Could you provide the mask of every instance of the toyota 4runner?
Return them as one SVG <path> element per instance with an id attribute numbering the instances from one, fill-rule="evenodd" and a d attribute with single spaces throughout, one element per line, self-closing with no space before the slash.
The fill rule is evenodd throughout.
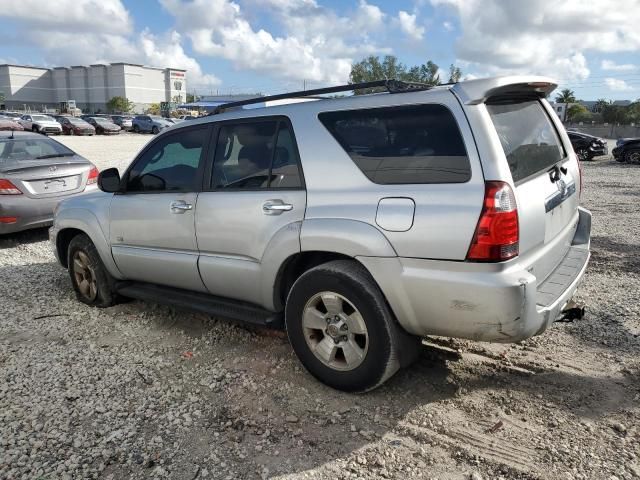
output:
<path id="1" fill-rule="evenodd" d="M 495 342 L 515 342 L 541 333 L 565 310 L 583 275 L 589 259 L 591 213 L 580 207 L 581 170 L 564 128 L 544 98 L 557 86 L 548 78 L 524 76 L 474 80 L 434 87 L 390 81 L 347 86 L 343 90 L 383 85 L 388 92 L 339 98 L 309 99 L 263 108 L 237 109 L 251 100 L 224 105 L 223 112 L 169 127 L 144 148 L 121 177 L 115 168 L 102 171 L 98 183 L 101 191 L 66 200 L 58 207 L 50 236 L 60 263 L 67 268 L 79 301 L 105 308 L 126 297 L 170 304 L 228 318 L 285 328 L 296 355 L 311 374 L 334 388 L 360 392 L 376 387 L 417 356 L 421 336 L 436 335 Z M 334 88 L 287 95 L 293 97 L 339 91 Z"/>

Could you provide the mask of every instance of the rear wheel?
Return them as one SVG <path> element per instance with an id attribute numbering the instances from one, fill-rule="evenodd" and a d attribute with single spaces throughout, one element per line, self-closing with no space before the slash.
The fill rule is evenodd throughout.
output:
<path id="1" fill-rule="evenodd" d="M 377 285 L 363 266 L 354 261 L 336 260 L 316 267 L 302 274 L 294 284 L 288 296 L 285 313 L 288 336 L 294 350 L 302 363 L 309 372 L 325 384 L 340 390 L 358 392 L 370 390 L 380 385 L 394 374 L 398 369 L 414 360 L 419 352 L 420 340 L 404 332 L 397 323 Z"/>
<path id="2" fill-rule="evenodd" d="M 133 129 L 134 133 L 140 133 L 140 129 L 138 125 L 137 124 L 133 126 Z"/>
<path id="3" fill-rule="evenodd" d="M 88 305 L 99 307 L 108 307 L 117 303 L 118 297 L 114 290 L 114 280 L 104 266 L 94 245 L 86 234 L 80 234 L 73 238 L 69 244 L 67 262 L 72 284 L 78 300 Z"/>
<path id="4" fill-rule="evenodd" d="M 625 158 L 626 162 L 631 163 L 640 163 L 640 149 L 634 149 L 636 150 L 631 150 L 625 154 Z"/>

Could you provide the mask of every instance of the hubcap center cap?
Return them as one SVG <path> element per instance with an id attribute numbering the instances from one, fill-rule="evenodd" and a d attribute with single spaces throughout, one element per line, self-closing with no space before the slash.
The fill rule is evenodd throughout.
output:
<path id="1" fill-rule="evenodd" d="M 340 328 L 338 324 L 330 324 L 327 328 L 326 332 L 330 337 L 334 338 L 338 336 L 340 332 Z"/>

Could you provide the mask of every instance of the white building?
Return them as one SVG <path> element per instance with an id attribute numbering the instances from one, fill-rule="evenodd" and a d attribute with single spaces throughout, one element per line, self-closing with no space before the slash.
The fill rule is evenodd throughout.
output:
<path id="1" fill-rule="evenodd" d="M 186 71 L 181 69 L 148 67 L 141 65 L 125 63 L 113 63 L 111 64 L 96 64 L 88 66 L 79 66 L 48 68 L 6 64 L 0 65 L 0 95 L 2 108 L 21 111 L 27 109 L 35 110 L 58 109 L 61 102 L 75 100 L 76 106 L 84 111 L 92 113 L 107 111 L 106 104 L 112 97 L 119 96 L 125 97 L 134 103 L 134 111 L 140 113 L 152 103 L 169 102 L 181 103 L 186 101 Z"/>

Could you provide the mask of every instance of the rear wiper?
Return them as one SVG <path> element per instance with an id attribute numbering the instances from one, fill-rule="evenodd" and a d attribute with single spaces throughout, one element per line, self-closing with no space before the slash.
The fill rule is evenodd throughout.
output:
<path id="1" fill-rule="evenodd" d="M 72 156 L 75 154 L 71 153 L 58 153 L 56 154 L 52 154 L 44 155 L 36 157 L 36 159 L 43 159 L 52 158 L 63 157 Z"/>

